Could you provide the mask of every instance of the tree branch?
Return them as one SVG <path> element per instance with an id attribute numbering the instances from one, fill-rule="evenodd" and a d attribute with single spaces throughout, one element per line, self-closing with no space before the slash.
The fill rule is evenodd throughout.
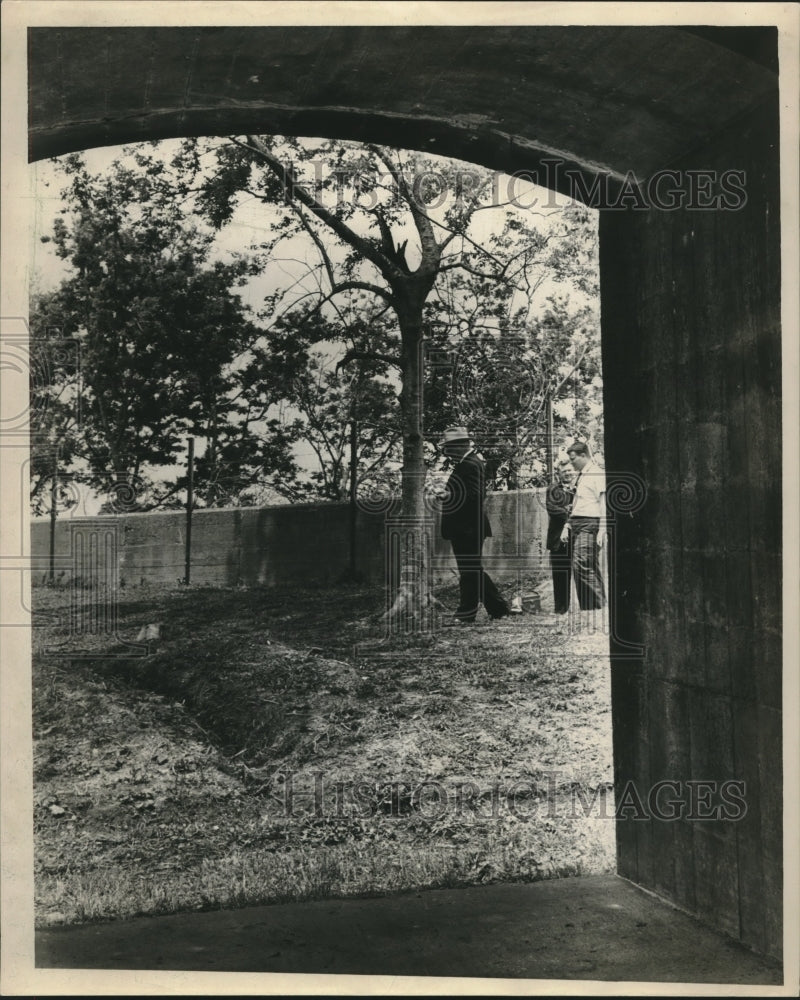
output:
<path id="1" fill-rule="evenodd" d="M 383 451 L 375 457 L 371 464 L 369 464 L 357 478 L 359 484 L 363 482 L 375 469 L 382 466 L 388 456 L 401 438 L 401 434 L 395 434 L 390 437 L 388 443 Z"/>
<path id="2" fill-rule="evenodd" d="M 325 303 L 329 301 L 336 295 L 342 292 L 350 290 L 362 290 L 369 291 L 384 298 L 390 306 L 394 306 L 394 301 L 393 296 L 385 289 L 380 286 L 367 282 L 361 281 L 346 281 L 335 287 L 317 303 L 311 311 L 310 315 L 312 315 L 320 310 Z"/>
<path id="3" fill-rule="evenodd" d="M 337 284 L 332 263 L 329 255 L 319 235 L 308 222 L 301 208 L 296 208 L 295 213 L 304 229 L 310 237 L 317 247 L 328 277 L 331 288 Z"/>
<path id="4" fill-rule="evenodd" d="M 337 374 L 341 369 L 354 360 L 377 360 L 401 369 L 401 363 L 398 358 L 380 353 L 375 353 L 360 351 L 353 349 L 348 349 L 343 357 L 337 364 L 335 370 Z"/>
<path id="5" fill-rule="evenodd" d="M 263 142 L 256 135 L 247 135 L 248 146 L 231 137 L 232 142 L 260 155 L 264 160 L 271 171 L 281 182 L 289 198 L 294 197 L 330 228 L 346 243 L 355 249 L 375 266 L 387 279 L 394 269 L 394 264 L 388 260 L 372 242 L 362 237 L 326 208 L 299 183 L 293 170 L 287 167 L 267 149 Z"/>
<path id="6" fill-rule="evenodd" d="M 418 204 L 407 184 L 404 174 L 396 166 L 382 148 L 373 144 L 367 144 L 367 148 L 381 161 L 390 173 L 401 192 L 408 206 L 420 238 L 422 253 L 423 265 L 427 268 L 437 270 L 441 255 L 441 248 L 436 240 L 431 218 Z"/>

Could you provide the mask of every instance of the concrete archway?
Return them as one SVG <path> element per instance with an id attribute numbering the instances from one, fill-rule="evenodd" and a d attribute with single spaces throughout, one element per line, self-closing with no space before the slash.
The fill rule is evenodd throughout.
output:
<path id="1" fill-rule="evenodd" d="M 619 792 L 631 782 L 645 806 L 658 782 L 676 782 L 678 797 L 703 815 L 706 781 L 740 795 L 747 806 L 715 817 L 619 820 L 617 870 L 762 952 L 779 955 L 782 941 L 781 738 L 781 557 L 780 258 L 776 29 L 570 28 L 232 28 L 30 29 L 30 156 L 34 159 L 98 145 L 194 134 L 229 134 L 248 130 L 366 139 L 456 156 L 508 171 L 533 170 L 541 182 L 592 201 L 593 185 L 600 182 L 602 323 L 608 469 L 634 473 L 647 483 L 648 502 L 620 521 L 613 579 L 618 631 L 611 648 L 615 773 Z M 699 192 L 719 191 L 719 175 L 734 169 L 736 197 L 699 206 L 654 204 L 648 183 L 667 167 Z M 614 201 L 631 175 L 645 186 L 645 204 Z M 643 659 L 628 660 L 623 640 L 645 646 Z"/>

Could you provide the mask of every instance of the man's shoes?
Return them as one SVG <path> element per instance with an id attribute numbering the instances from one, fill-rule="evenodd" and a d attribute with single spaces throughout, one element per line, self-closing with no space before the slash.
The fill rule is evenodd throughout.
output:
<path id="1" fill-rule="evenodd" d="M 490 616 L 491 620 L 498 620 L 508 616 L 511 614 L 511 609 L 506 605 L 505 609 L 500 611 L 496 613 L 491 613 Z"/>

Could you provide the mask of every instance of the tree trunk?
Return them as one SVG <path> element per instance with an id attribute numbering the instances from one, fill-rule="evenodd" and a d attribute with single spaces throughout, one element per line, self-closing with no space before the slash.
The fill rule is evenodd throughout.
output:
<path id="1" fill-rule="evenodd" d="M 358 580 L 357 555 L 357 498 L 358 476 L 358 425 L 355 413 L 355 407 L 352 405 L 350 419 L 350 458 L 349 481 L 349 573 L 350 579 L 354 581 Z"/>
<path id="2" fill-rule="evenodd" d="M 513 457 L 508 460 L 507 485 L 509 490 L 519 490 L 519 472 L 516 460 Z"/>
<path id="3" fill-rule="evenodd" d="M 420 307 L 416 314 L 398 313 L 402 341 L 402 391 L 400 396 L 403 424 L 403 462 L 400 516 L 387 518 L 387 581 L 391 598 L 385 618 L 392 632 L 420 632 L 430 630 L 435 623 L 436 610 L 442 606 L 431 594 L 430 583 L 431 558 L 434 542 L 435 521 L 425 499 L 425 477 L 422 394 L 424 373 L 422 311 Z"/>
<path id="4" fill-rule="evenodd" d="M 218 460 L 218 443 L 219 433 L 216 406 L 212 401 L 212 415 L 207 439 L 206 458 L 206 466 L 209 471 L 209 482 L 206 497 L 206 506 L 213 507 L 217 504 L 219 475 Z"/>

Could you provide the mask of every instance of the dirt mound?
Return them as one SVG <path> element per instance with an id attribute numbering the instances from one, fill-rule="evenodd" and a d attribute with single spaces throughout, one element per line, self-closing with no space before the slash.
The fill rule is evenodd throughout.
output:
<path id="1" fill-rule="evenodd" d="M 609 682 L 603 644 L 557 635 L 547 614 L 402 639 L 381 634 L 377 596 L 360 590 L 275 592 L 204 589 L 130 593 L 120 601 L 114 635 L 92 637 L 92 659 L 74 655 L 77 641 L 63 618 L 52 617 L 34 633 L 37 900 L 39 922 L 67 922 L 203 907 L 337 895 L 382 893 L 416 887 L 606 871 L 613 867 Z M 144 626 L 158 622 L 158 638 L 133 657 L 129 649 Z M 38 592 L 44 610 L 56 611 L 69 595 Z"/>

